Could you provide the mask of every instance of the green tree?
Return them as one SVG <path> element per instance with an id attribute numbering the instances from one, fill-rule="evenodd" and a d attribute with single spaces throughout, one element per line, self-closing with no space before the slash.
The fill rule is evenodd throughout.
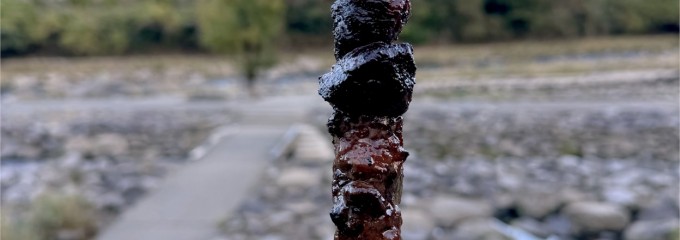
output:
<path id="1" fill-rule="evenodd" d="M 34 26 L 38 25 L 40 20 L 38 12 L 34 6 L 28 2 L 16 0 L 4 0 L 0 9 L 0 13 L 2 16 L 0 23 L 0 33 L 2 41 L 2 52 L 5 53 L 9 52 L 18 53 L 25 51 L 30 47 L 46 37 L 43 33 L 36 31 Z"/>
<path id="2" fill-rule="evenodd" d="M 218 53 L 231 54 L 236 57 L 251 94 L 254 93 L 254 84 L 260 72 L 264 69 L 273 65 L 276 60 L 276 41 L 281 35 L 284 22 L 284 5 L 282 0 L 202 0 L 197 2 L 197 19 L 200 42 L 205 48 Z"/>
<path id="3" fill-rule="evenodd" d="M 84 10 L 78 11 L 73 11 L 67 15 L 60 37 L 59 44 L 62 48 L 68 50 L 71 54 L 80 55 L 95 55 L 122 54 L 129 48 L 132 31 L 129 27 L 131 20 L 125 17 L 126 12 L 119 9 L 107 11 Z"/>
<path id="4" fill-rule="evenodd" d="M 302 45 L 311 47 L 316 46 L 327 46 L 332 43 L 332 38 L 333 20 L 331 19 L 330 8 L 334 0 L 283 0 L 286 7 L 285 21 L 285 25 L 284 29 L 286 37 L 286 46 L 297 46 Z"/>

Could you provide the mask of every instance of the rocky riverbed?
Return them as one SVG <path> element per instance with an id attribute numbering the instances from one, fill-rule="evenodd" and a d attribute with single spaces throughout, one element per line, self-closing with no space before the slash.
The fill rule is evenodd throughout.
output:
<path id="1" fill-rule="evenodd" d="M 97 210 L 99 225 L 105 225 L 108 220 L 132 204 L 146 192 L 154 188 L 162 177 L 188 160 L 191 150 L 203 143 L 214 128 L 232 120 L 225 109 L 196 110 L 188 109 L 124 110 L 118 109 L 86 111 L 66 111 L 57 109 L 56 111 L 15 112 L 2 115 L 2 146 L 1 191 L 4 217 L 19 216 L 31 208 L 37 197 L 54 194 L 80 196 Z"/>
<path id="2" fill-rule="evenodd" d="M 634 160 L 618 159 L 609 160 L 563 156 L 556 159 L 522 159 L 510 158 L 488 159 L 428 160 L 414 157 L 407 163 L 402 208 L 404 218 L 403 233 L 405 239 L 512 239 L 499 231 L 498 220 L 542 238 L 553 236 L 565 239 L 673 239 L 678 230 L 677 179 L 677 164 L 661 165 L 656 168 L 639 169 Z M 331 200 L 327 190 L 331 180 L 329 163 L 308 164 L 291 160 L 272 167 L 257 194 L 241 206 L 237 213 L 223 223 L 224 235 L 222 239 L 332 239 L 334 228 L 328 215 Z"/>
<path id="3" fill-rule="evenodd" d="M 678 115 L 675 106 L 647 104 L 591 105 L 569 104 L 545 106 L 538 104 L 514 104 L 506 108 L 449 104 L 415 105 L 407 117 L 405 137 L 407 146 L 413 153 L 405 165 L 404 191 L 402 202 L 404 239 L 510 239 L 518 230 L 539 238 L 578 239 L 676 239 L 678 232 Z M 299 160 L 293 154 L 291 158 L 274 162 L 267 171 L 255 195 L 222 224 L 224 234 L 216 239 L 332 239 L 334 228 L 328 215 L 330 206 L 331 159 Z M 324 114 L 319 113 L 318 130 L 323 131 Z"/>
<path id="4" fill-rule="evenodd" d="M 405 239 L 503 239 L 501 231 L 506 224 L 540 237 L 557 236 L 566 239 L 669 239 L 668 234 L 677 234 L 678 204 L 678 82 L 676 38 L 661 51 L 640 50 L 640 54 L 607 54 L 587 57 L 554 55 L 514 58 L 483 48 L 483 56 L 467 59 L 475 54 L 448 54 L 430 49 L 430 58 L 419 59 L 419 92 L 406 121 L 405 143 L 412 154 L 407 163 L 403 203 Z M 96 212 L 95 221 L 102 226 L 156 185 L 162 177 L 183 164 L 215 127 L 235 120 L 228 110 L 220 105 L 227 99 L 238 101 L 246 95 L 229 60 L 202 56 L 60 59 L 19 59 L 3 62 L 1 149 L 0 189 L 3 216 L 12 218 L 28 211 L 40 196 L 53 193 L 80 195 Z M 309 161 L 293 158 L 272 163 L 251 199 L 222 224 L 225 239 L 329 239 L 334 229 L 327 212 L 330 207 L 330 159 Z M 333 58 L 299 57 L 269 71 L 259 89 L 262 95 L 292 95 L 314 93 L 318 86 L 315 78 L 327 69 Z M 323 132 L 329 109 L 315 111 L 309 118 Z M 67 230 L 60 239 L 83 239 Z M 170 109 L 163 107 L 176 103 L 184 106 Z M 77 105 L 81 110 L 68 110 L 67 105 Z"/>

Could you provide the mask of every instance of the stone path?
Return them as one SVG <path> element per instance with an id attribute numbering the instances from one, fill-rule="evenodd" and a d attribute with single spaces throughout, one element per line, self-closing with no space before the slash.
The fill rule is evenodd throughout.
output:
<path id="1" fill-rule="evenodd" d="M 262 172 L 273 157 L 271 151 L 282 138 L 291 125 L 300 122 L 304 122 L 307 117 L 306 112 L 324 102 L 314 96 L 301 96 L 264 99 L 234 106 L 239 123 L 229 127 L 220 128 L 225 134 L 218 139 L 215 145 L 200 158 L 169 176 L 164 183 L 125 213 L 99 236 L 100 240 L 140 239 L 149 240 L 192 240 L 209 239 L 217 235 L 218 223 L 226 218 L 230 212 L 242 202 L 256 186 Z"/>

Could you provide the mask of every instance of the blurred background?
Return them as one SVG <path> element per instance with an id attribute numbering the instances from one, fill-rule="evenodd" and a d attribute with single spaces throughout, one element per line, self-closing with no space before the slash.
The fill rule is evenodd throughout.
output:
<path id="1" fill-rule="evenodd" d="M 333 65 L 331 0 L 2 0 L 0 7 L 1 65 L 1 235 L 5 240 L 158 239 L 332 239 L 334 227 L 329 219 L 331 170 L 333 151 L 324 125 L 332 110 L 317 94 L 317 78 Z M 672 0 L 412 0 L 412 15 L 399 40 L 414 44 L 418 71 L 414 102 L 405 117 L 405 143 L 412 156 L 406 162 L 402 206 L 404 239 L 678 239 L 679 233 L 679 82 L 678 1 Z"/>

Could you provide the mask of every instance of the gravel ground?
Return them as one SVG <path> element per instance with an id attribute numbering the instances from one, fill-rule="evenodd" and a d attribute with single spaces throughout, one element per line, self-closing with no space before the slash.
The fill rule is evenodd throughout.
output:
<path id="1" fill-rule="evenodd" d="M 622 57 L 616 54 L 598 57 L 545 59 L 497 65 L 450 62 L 437 62 L 421 73 L 467 81 L 461 86 L 445 81 L 427 83 L 430 90 L 418 92 L 414 106 L 407 116 L 405 136 L 407 147 L 414 154 L 407 160 L 403 202 L 405 239 L 505 239 L 498 231 L 506 224 L 541 237 L 553 235 L 566 239 L 671 239 L 671 234 L 678 234 L 678 80 L 677 63 L 677 49 Z M 232 121 L 227 110 L 211 106 L 218 101 L 244 98 L 241 83 L 224 59 L 185 59 L 181 57 L 160 63 L 147 59 L 109 59 L 91 60 L 29 59 L 10 62 L 3 69 L 2 101 L 4 109 L 8 102 L 65 100 L 88 104 L 94 101 L 105 102 L 111 99 L 146 98 L 193 100 L 192 104 L 208 103 L 209 107 L 124 111 L 84 107 L 82 111 L 19 109 L 13 114 L 2 113 L 0 186 L 3 215 L 19 215 L 42 193 L 57 192 L 83 195 L 101 214 L 100 225 L 104 225 L 154 186 L 168 172 L 184 163 L 193 148 L 201 144 L 215 127 Z M 293 158 L 272 163 L 255 194 L 221 225 L 226 239 L 331 239 L 334 228 L 328 216 L 330 205 L 330 159 L 309 162 Z M 316 77 L 328 68 L 319 59 L 302 57 L 269 71 L 260 89 L 261 94 L 290 95 L 317 91 Z M 671 77 L 641 81 L 626 75 L 619 79 L 618 70 L 634 65 L 634 71 L 671 72 Z M 513 80 L 519 85 L 487 84 L 483 80 L 504 80 L 510 73 L 526 71 L 539 85 L 522 83 L 523 76 Z M 552 84 L 543 77 L 554 74 L 575 76 L 577 84 Z M 318 110 L 310 119 L 322 130 L 330 111 Z M 600 82 L 599 76 L 613 76 L 618 76 L 596 85 L 578 76 L 587 76 Z M 436 67 L 452 67 L 454 72 L 438 71 Z M 534 109 L 529 108 L 547 101 L 553 102 Z M 633 103 L 618 108 L 616 103 Z M 614 107 L 601 107 L 613 102 Z"/>
<path id="2" fill-rule="evenodd" d="M 563 239 L 670 239 L 678 232 L 678 161 L 655 158 L 602 158 L 595 155 L 582 156 L 566 155 L 521 157 L 513 156 L 459 156 L 447 155 L 442 158 L 432 158 L 425 152 L 415 151 L 405 164 L 404 192 L 401 206 L 404 218 L 403 234 L 405 239 L 510 239 L 500 233 L 498 221 L 543 238 L 554 236 Z M 258 190 L 250 200 L 242 204 L 238 211 L 222 224 L 223 235 L 215 239 L 332 239 L 334 228 L 328 215 L 331 205 L 330 187 L 331 177 L 331 159 L 320 159 L 316 162 L 301 161 L 291 158 L 274 163 L 267 171 Z"/>
<path id="3" fill-rule="evenodd" d="M 450 103 L 438 101 L 414 106 L 406 116 L 405 139 L 412 139 L 405 145 L 429 159 L 439 159 L 448 156 L 459 157 L 472 157 L 481 156 L 492 158 L 503 156 L 516 157 L 555 157 L 563 155 L 590 156 L 607 159 L 616 158 L 634 158 L 642 161 L 655 159 L 670 161 L 678 161 L 678 126 L 679 122 L 677 104 L 661 102 L 534 102 L 494 103 Z"/>
<path id="4" fill-rule="evenodd" d="M 539 237 L 557 236 L 561 239 L 670 239 L 678 231 L 676 223 L 654 228 L 644 228 L 650 224 L 678 222 L 677 164 L 660 161 L 642 169 L 635 159 L 614 159 L 582 158 L 566 155 L 558 158 L 505 158 L 489 159 L 479 158 L 431 160 L 414 157 L 409 159 L 405 169 L 405 180 L 402 208 L 404 219 L 403 234 L 405 239 L 509 239 L 498 231 L 495 221 L 499 220 Z M 220 239 L 332 239 L 334 227 L 329 219 L 331 167 L 328 160 L 312 164 L 291 159 L 271 167 L 258 192 L 221 226 L 225 234 Z"/>
<path id="5" fill-rule="evenodd" d="M 101 215 L 102 225 L 132 204 L 146 192 L 154 188 L 160 179 L 168 172 L 186 162 L 192 149 L 204 142 L 212 130 L 218 126 L 230 122 L 227 110 L 178 110 L 166 111 L 161 109 L 146 111 L 95 111 L 75 112 L 63 111 L 41 112 L 30 114 L 4 114 L 2 121 L 2 146 L 1 190 L 3 210 L 13 210 L 3 213 L 19 214 L 30 207 L 30 203 L 43 194 L 55 193 L 81 195 L 96 208 Z"/>
<path id="6" fill-rule="evenodd" d="M 505 229 L 522 230 L 537 237 L 546 238 L 551 236 L 563 239 L 671 239 L 678 234 L 678 181 L 678 114 L 675 108 L 649 106 L 645 104 L 614 107 L 603 107 L 597 105 L 567 104 L 550 105 L 539 108 L 518 107 L 501 109 L 484 105 L 468 106 L 440 104 L 415 107 L 408 116 L 405 134 L 406 145 L 413 153 L 405 165 L 404 192 L 401 206 L 404 218 L 403 234 L 405 239 L 511 239 L 501 232 Z M 263 178 L 257 193 L 222 224 L 223 235 L 217 239 L 332 239 L 334 228 L 328 215 L 330 204 L 331 159 L 324 159 L 314 162 L 297 160 L 294 153 L 291 158 L 274 162 Z M 316 119 L 321 132 L 326 112 L 322 110 Z M 560 144 L 568 140 L 571 145 L 565 147 Z"/>

